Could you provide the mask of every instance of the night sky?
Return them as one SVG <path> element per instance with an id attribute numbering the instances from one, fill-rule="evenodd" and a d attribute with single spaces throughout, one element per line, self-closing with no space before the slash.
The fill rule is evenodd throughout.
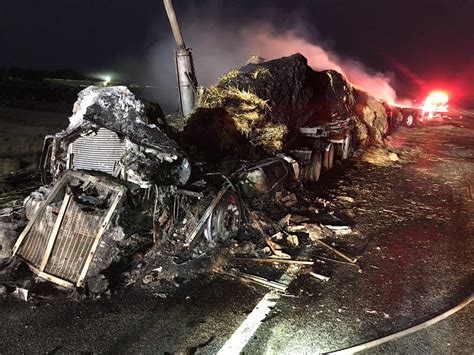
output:
<path id="1" fill-rule="evenodd" d="M 340 56 L 362 62 L 369 68 L 389 74 L 397 91 L 413 96 L 420 95 L 433 88 L 444 88 L 458 95 L 462 93 L 472 95 L 474 91 L 474 0 L 328 0 L 300 1 L 259 0 L 219 1 L 175 0 L 176 11 L 181 22 L 187 43 L 194 51 L 198 76 L 214 75 L 208 58 L 211 54 L 216 63 L 222 58 L 222 71 L 239 64 L 246 54 L 238 55 L 246 45 L 240 37 L 232 38 L 232 33 L 251 24 L 271 24 L 276 31 L 296 30 L 309 42 L 324 46 Z M 3 0 L 0 10 L 0 67 L 17 66 L 34 69 L 77 69 L 87 74 L 112 71 L 125 80 L 151 84 L 172 81 L 172 37 L 161 0 L 43 0 Z M 203 81 L 208 85 L 211 78 Z"/>

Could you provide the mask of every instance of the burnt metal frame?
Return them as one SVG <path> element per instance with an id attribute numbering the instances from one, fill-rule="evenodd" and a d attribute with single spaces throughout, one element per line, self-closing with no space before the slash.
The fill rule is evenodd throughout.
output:
<path id="1" fill-rule="evenodd" d="M 40 158 L 39 167 L 40 172 L 41 176 L 41 181 L 45 186 L 47 183 L 46 179 L 47 175 L 48 156 L 52 153 L 53 149 L 53 144 L 55 137 L 52 135 L 47 135 L 44 139 L 42 153 Z"/>
<path id="2" fill-rule="evenodd" d="M 281 157 L 276 158 L 278 159 L 271 158 L 267 159 L 269 160 L 264 162 L 253 166 L 247 169 L 244 169 L 243 172 L 249 172 L 254 170 L 258 170 L 264 175 L 268 182 L 268 178 L 267 175 L 263 169 L 263 168 L 276 164 L 281 164 L 281 165 L 285 171 L 285 175 L 280 179 L 275 182 L 269 189 L 269 191 L 272 191 L 281 183 L 288 177 L 289 171 L 287 167 L 283 161 L 281 160 L 287 160 Z"/>
<path id="3" fill-rule="evenodd" d="M 192 248 L 195 244 L 197 239 L 196 239 L 202 231 L 207 221 L 210 220 L 212 214 L 214 210 L 218 204 L 222 199 L 224 195 L 229 189 L 232 186 L 225 184 L 218 193 L 217 195 L 205 211 L 201 218 L 199 220 L 196 226 L 190 235 L 186 238 L 184 246 Z"/>
<path id="4" fill-rule="evenodd" d="M 125 193 L 125 189 L 123 186 L 112 184 L 99 177 L 83 173 L 79 171 L 74 171 L 68 170 L 58 182 L 53 187 L 48 196 L 20 235 L 13 249 L 13 256 L 15 256 L 24 240 L 37 220 L 44 212 L 47 207 L 54 199 L 62 189 L 71 179 L 76 178 L 86 182 L 101 185 L 116 192 L 117 194 L 114 200 L 111 204 L 97 233 L 89 253 L 87 257 L 76 284 L 44 272 L 60 228 L 63 218 L 68 206 L 71 196 L 66 192 L 57 218 L 49 239 L 41 264 L 39 268 L 33 265 L 27 260 L 24 259 L 32 271 L 41 277 L 64 287 L 71 288 L 75 286 L 79 287 L 83 286 L 87 273 L 101 238 L 107 227 L 110 220 L 118 205 Z"/>

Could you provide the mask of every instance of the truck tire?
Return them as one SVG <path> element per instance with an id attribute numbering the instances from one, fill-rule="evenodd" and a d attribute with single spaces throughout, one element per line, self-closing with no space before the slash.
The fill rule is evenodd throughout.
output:
<path id="1" fill-rule="evenodd" d="M 314 151 L 311 158 L 310 169 L 310 182 L 316 183 L 319 180 L 321 172 L 322 162 L 322 155 L 320 151 Z"/>
<path id="2" fill-rule="evenodd" d="M 239 201 L 237 195 L 231 191 L 227 191 L 224 195 L 212 214 L 210 219 L 211 221 L 212 241 L 224 241 L 235 237 L 239 232 L 241 224 L 241 215 Z"/>
<path id="3" fill-rule="evenodd" d="M 333 169 L 332 168 L 334 163 L 334 156 L 335 154 L 334 149 L 334 145 L 331 143 L 329 143 L 324 152 L 323 167 L 327 170 Z"/>
<path id="4" fill-rule="evenodd" d="M 404 116 L 403 121 L 403 125 L 408 128 L 412 128 L 415 126 L 416 122 L 416 118 L 414 114 L 412 113 L 408 113 Z"/>
<path id="5" fill-rule="evenodd" d="M 348 134 L 350 135 L 347 135 L 342 146 L 342 160 L 346 160 L 350 158 L 353 154 L 354 148 L 353 149 L 353 144 L 352 135 Z"/>

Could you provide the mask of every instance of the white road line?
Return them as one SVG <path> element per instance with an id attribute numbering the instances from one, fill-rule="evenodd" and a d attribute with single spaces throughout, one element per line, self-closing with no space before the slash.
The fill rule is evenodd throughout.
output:
<path id="1" fill-rule="evenodd" d="M 218 352 L 217 355 L 238 355 L 248 343 L 256 332 L 262 323 L 262 322 L 270 312 L 282 295 L 274 291 L 270 291 L 263 297 L 252 311 Z M 288 286 L 293 281 L 300 270 L 301 266 L 297 265 L 291 265 L 278 281 Z"/>

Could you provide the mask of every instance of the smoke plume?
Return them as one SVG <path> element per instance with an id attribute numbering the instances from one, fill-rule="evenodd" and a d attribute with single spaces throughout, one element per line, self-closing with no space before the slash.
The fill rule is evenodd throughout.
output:
<path id="1" fill-rule="evenodd" d="M 370 70 L 361 63 L 338 55 L 326 46 L 312 43 L 304 37 L 305 29 L 301 24 L 294 29 L 280 29 L 270 24 L 254 23 L 241 23 L 235 24 L 220 20 L 221 16 L 217 15 L 197 16 L 191 13 L 180 16 L 182 28 L 187 46 L 193 49 L 197 77 L 200 85 L 207 86 L 214 84 L 220 76 L 233 68 L 237 68 L 243 65 L 250 56 L 257 55 L 266 59 L 273 59 L 298 53 L 303 54 L 308 60 L 309 65 L 316 70 L 333 69 L 343 74 L 355 87 L 368 92 L 373 96 L 393 104 L 397 102 L 397 95 L 390 83 L 391 79 L 389 75 L 383 73 Z M 173 54 L 175 47 L 169 27 L 167 31 L 161 31 L 158 35 L 158 41 L 150 50 L 146 63 L 140 62 L 132 65 L 127 61 L 127 69 L 134 68 L 134 77 L 136 81 L 159 86 L 149 96 L 154 99 L 158 100 L 166 112 L 177 108 L 177 93 Z"/>
<path id="2" fill-rule="evenodd" d="M 249 49 L 264 58 L 271 59 L 290 55 L 298 52 L 304 55 L 308 59 L 308 63 L 313 69 L 320 70 L 332 69 L 341 73 L 357 88 L 369 92 L 372 96 L 386 101 L 391 104 L 395 104 L 397 97 L 396 92 L 390 84 L 390 78 L 383 73 L 371 71 L 358 61 L 342 58 L 329 50 L 315 44 L 310 43 L 292 31 L 288 31 L 282 34 L 278 34 L 274 29 L 267 28 L 263 31 L 255 34 L 248 37 Z"/>

